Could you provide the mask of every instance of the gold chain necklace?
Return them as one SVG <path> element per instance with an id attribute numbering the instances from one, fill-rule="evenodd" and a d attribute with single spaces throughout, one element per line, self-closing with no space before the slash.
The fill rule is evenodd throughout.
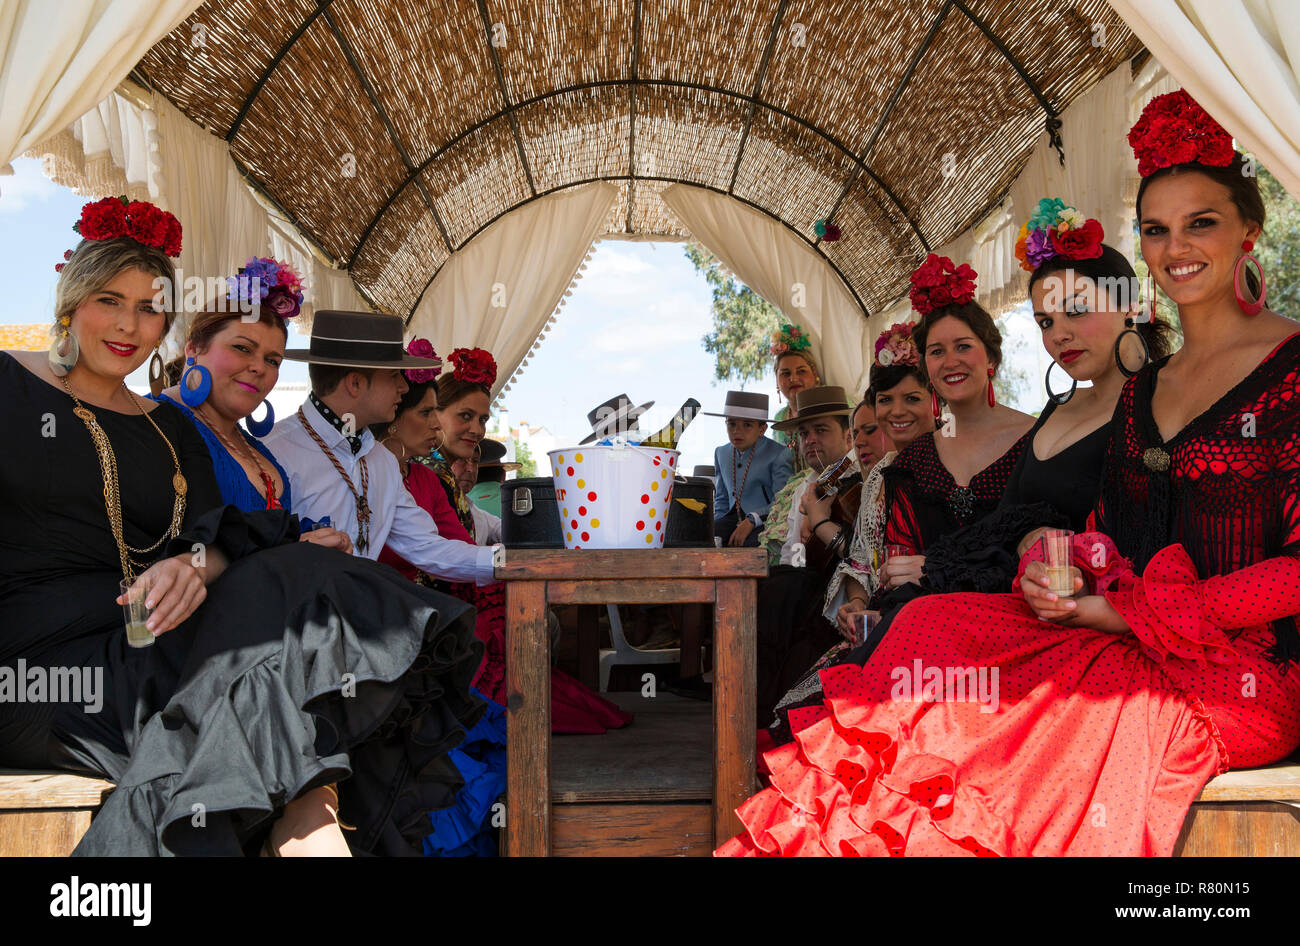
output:
<path id="1" fill-rule="evenodd" d="M 123 383 L 123 388 L 135 406 L 154 428 L 167 446 L 174 465 L 173 486 L 175 493 L 172 520 L 168 530 L 154 545 L 139 549 L 129 546 L 125 541 L 118 473 L 115 455 L 109 438 L 98 423 L 95 414 L 81 403 L 73 391 L 66 377 L 60 379 L 65 389 L 76 405 L 73 412 L 86 426 L 97 452 L 104 482 L 105 506 L 112 532 L 120 554 L 123 577 L 129 581 L 135 581 L 135 568 L 146 569 L 149 563 L 132 560 L 131 555 L 148 555 L 179 534 L 186 504 L 187 483 L 182 473 L 176 453 L 170 441 L 144 409 L 133 393 Z"/>

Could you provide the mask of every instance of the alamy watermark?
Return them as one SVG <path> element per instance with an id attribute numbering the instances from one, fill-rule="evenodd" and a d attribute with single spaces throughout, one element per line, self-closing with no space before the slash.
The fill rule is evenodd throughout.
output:
<path id="1" fill-rule="evenodd" d="M 25 659 L 19 657 L 16 667 L 0 665 L 0 703 L 82 703 L 84 713 L 99 714 L 103 705 L 103 667 L 60 667 L 28 666 Z"/>
<path id="2" fill-rule="evenodd" d="M 898 701 L 927 702 L 979 702 L 981 713 L 996 713 L 999 701 L 999 670 L 996 666 L 962 667 L 925 666 L 918 657 L 910 667 L 897 666 L 890 672 L 894 685 L 891 691 L 891 699 Z"/>

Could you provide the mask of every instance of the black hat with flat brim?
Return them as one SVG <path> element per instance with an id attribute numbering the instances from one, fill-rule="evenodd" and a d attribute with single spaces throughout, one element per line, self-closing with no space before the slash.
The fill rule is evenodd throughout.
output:
<path id="1" fill-rule="evenodd" d="M 304 362 L 349 367 L 407 369 L 440 367 L 441 359 L 419 357 L 408 354 L 403 345 L 405 326 L 403 320 L 395 315 L 335 310 L 320 310 L 315 313 L 309 349 L 287 349 L 284 354 L 286 359 Z"/>
<path id="2" fill-rule="evenodd" d="M 507 472 L 520 469 L 522 464 L 515 461 L 504 461 L 506 450 L 505 445 L 499 441 L 486 438 L 478 443 L 479 459 L 478 464 L 480 469 L 496 467 L 501 467 Z"/>
<path id="3" fill-rule="evenodd" d="M 796 395 L 795 408 L 790 417 L 773 425 L 775 429 L 783 432 L 795 429 L 802 423 L 816 418 L 828 416 L 849 416 L 851 411 L 845 391 L 841 386 L 819 386 L 798 391 Z"/>

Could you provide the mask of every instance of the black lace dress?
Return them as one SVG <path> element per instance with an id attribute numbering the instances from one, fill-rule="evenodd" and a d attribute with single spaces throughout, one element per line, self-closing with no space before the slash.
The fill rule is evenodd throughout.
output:
<path id="1" fill-rule="evenodd" d="M 339 781 L 343 817 L 359 829 L 346 835 L 355 852 L 420 855 L 430 811 L 451 805 L 462 780 L 447 756 L 483 711 L 467 691 L 482 650 L 473 636 L 472 610 L 460 601 L 411 584 L 387 566 L 297 540 L 297 519 L 280 511 L 245 513 L 222 503 L 207 450 L 195 427 L 175 408 L 162 403 L 150 415 L 177 451 L 190 490 L 182 533 L 157 554 L 190 554 L 197 544 L 221 550 L 231 562 L 192 617 L 145 649 L 128 648 L 117 594 L 121 565 L 104 506 L 102 475 L 93 445 L 68 396 L 0 353 L 0 441 L 0 645 L 0 672 L 48 673 L 55 668 L 77 668 L 93 685 L 75 700 L 0 701 L 0 766 L 59 769 L 107 777 L 118 784 L 75 852 L 94 855 L 234 854 L 255 852 L 287 802 L 313 787 Z M 126 543 L 144 548 L 167 531 L 172 509 L 172 461 L 146 417 L 93 409 L 117 456 Z"/>

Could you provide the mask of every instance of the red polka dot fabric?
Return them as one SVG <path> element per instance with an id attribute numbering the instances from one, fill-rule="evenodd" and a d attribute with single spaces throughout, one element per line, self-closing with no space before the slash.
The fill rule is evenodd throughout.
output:
<path id="1" fill-rule="evenodd" d="M 1205 530 L 1155 549 L 1138 575 L 1129 567 L 1097 569 L 1091 576 L 1130 628 L 1123 634 L 1039 622 L 1020 595 L 954 594 L 919 598 L 904 607 L 867 663 L 822 670 L 823 703 L 788 714 L 795 741 L 765 753 L 771 785 L 737 809 L 746 830 L 715 853 L 740 856 L 896 856 L 1170 855 L 1191 803 L 1210 776 L 1228 769 L 1257 767 L 1288 757 L 1300 744 L 1300 666 L 1271 660 L 1276 624 L 1300 614 L 1300 418 L 1297 413 L 1299 334 L 1273 352 L 1286 357 L 1286 379 L 1258 396 L 1244 383 L 1233 392 L 1268 406 L 1229 466 L 1239 476 L 1274 475 L 1281 499 L 1269 507 L 1280 521 L 1238 522 L 1227 491 L 1198 499 Z M 1198 480 L 1203 490 L 1215 474 L 1213 437 L 1226 437 L 1213 414 L 1237 419 L 1241 409 L 1228 396 L 1180 435 L 1171 476 Z M 1282 550 L 1240 540 L 1267 533 L 1284 537 Z M 1218 574 L 1194 563 L 1214 557 L 1236 557 Z M 1133 410 L 1131 381 L 1116 417 Z"/>

